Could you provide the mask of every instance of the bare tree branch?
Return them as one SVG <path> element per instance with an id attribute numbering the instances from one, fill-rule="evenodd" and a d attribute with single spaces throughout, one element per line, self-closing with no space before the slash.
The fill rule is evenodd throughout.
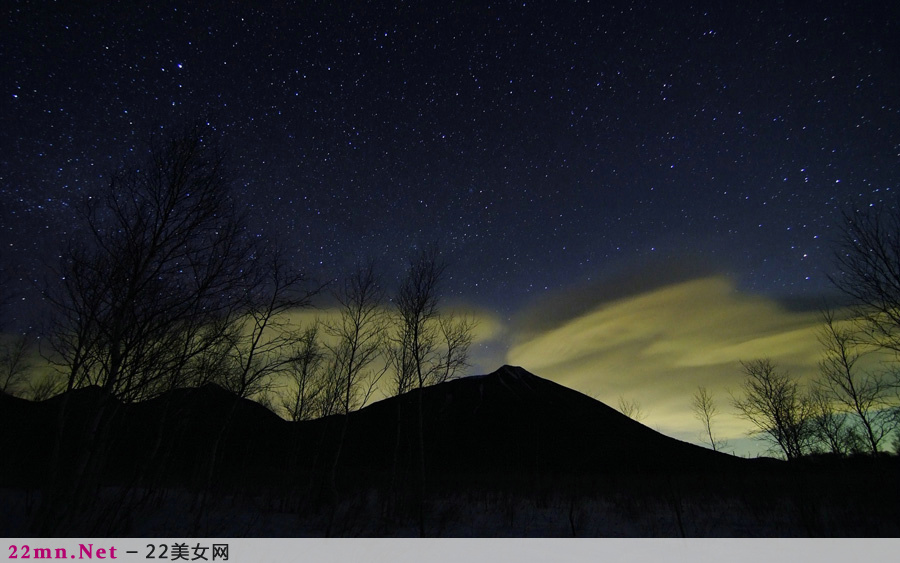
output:
<path id="1" fill-rule="evenodd" d="M 95 383 L 126 402 L 146 398 L 181 383 L 186 363 L 217 342 L 210 337 L 209 327 L 224 317 L 233 318 L 245 307 L 245 298 L 258 279 L 254 244 L 243 235 L 243 220 L 228 196 L 228 186 L 222 159 L 204 127 L 195 127 L 156 141 L 146 160 L 113 175 L 105 190 L 86 199 L 81 208 L 84 227 L 65 250 L 57 276 L 60 286 L 45 293 L 57 311 L 52 340 L 59 362 L 67 372 L 69 388 Z"/>
<path id="2" fill-rule="evenodd" d="M 293 384 L 288 394 L 282 396 L 282 405 L 293 421 L 309 420 L 321 415 L 333 414 L 333 412 L 323 412 L 320 406 L 325 390 L 324 372 L 322 368 L 325 357 L 322 345 L 319 341 L 319 325 L 317 321 L 314 325 L 304 330 L 296 340 L 291 355 L 289 375 Z"/>
<path id="3" fill-rule="evenodd" d="M 360 266 L 345 282 L 341 288 L 332 292 L 338 304 L 339 315 L 337 319 L 325 323 L 325 330 L 335 341 L 325 345 L 333 360 L 332 368 L 334 376 L 338 378 L 342 392 L 341 410 L 345 414 L 364 405 L 387 368 L 371 366 L 383 350 L 386 327 L 386 320 L 383 308 L 384 294 L 373 262 Z"/>
<path id="4" fill-rule="evenodd" d="M 732 397 L 732 403 L 742 417 L 751 422 L 756 428 L 756 433 L 778 447 L 788 459 L 797 459 L 809 451 L 813 437 L 810 421 L 812 416 L 812 408 L 809 400 L 801 395 L 798 385 L 786 372 L 778 370 L 775 364 L 766 358 L 742 363 L 746 379 L 743 385 L 744 398 Z"/>
<path id="5" fill-rule="evenodd" d="M 844 412 L 838 412 L 835 408 L 830 396 L 819 388 L 814 388 L 810 395 L 812 410 L 812 419 L 813 431 L 817 440 L 828 452 L 839 455 L 846 455 L 860 450 L 862 442 L 861 438 L 850 423 L 848 415 Z"/>
<path id="6" fill-rule="evenodd" d="M 876 346 L 900 352 L 900 209 L 856 213 L 845 217 L 846 224 L 836 251 L 836 262 L 840 271 L 830 278 L 834 285 L 853 300 L 855 317 L 862 320 L 862 329 L 868 340 Z"/>
<path id="7" fill-rule="evenodd" d="M 389 360 L 394 370 L 393 394 L 401 394 L 415 387 L 420 388 L 450 380 L 468 366 L 468 354 L 476 324 L 474 320 L 465 316 L 445 315 L 440 312 L 440 285 L 446 270 L 446 264 L 440 261 L 437 247 L 429 246 L 411 261 L 394 300 L 395 304 L 394 331 L 389 352 Z"/>
<path id="8" fill-rule="evenodd" d="M 619 411 L 633 420 L 634 420 L 639 422 L 647 417 L 640 404 L 637 400 L 626 400 L 623 395 L 619 397 L 618 405 Z"/>
<path id="9" fill-rule="evenodd" d="M 703 386 L 699 386 L 692 398 L 692 409 L 696 418 L 704 425 L 705 434 L 704 439 L 711 447 L 715 451 L 720 451 L 726 444 L 726 442 L 715 439 L 712 429 L 712 419 L 718 415 L 718 409 L 711 393 Z"/>
<path id="10" fill-rule="evenodd" d="M 225 351 L 225 364 L 219 378 L 221 385 L 241 397 L 249 397 L 266 391 L 270 379 L 276 375 L 290 370 L 295 361 L 291 351 L 299 337 L 296 327 L 292 327 L 287 312 L 308 306 L 310 298 L 320 289 L 307 290 L 304 286 L 305 278 L 301 272 L 291 270 L 277 252 L 273 252 L 264 263 L 262 282 L 249 296 L 247 308 L 241 316 L 233 319 L 233 326 L 227 331 L 229 345 Z"/>
<path id="11" fill-rule="evenodd" d="M 821 401 L 833 402 L 840 406 L 841 410 L 851 414 L 860 429 L 861 437 L 870 453 L 877 454 L 880 450 L 880 444 L 892 429 L 893 425 L 888 398 L 891 386 L 886 373 L 861 372 L 857 366 L 859 359 L 867 352 L 852 329 L 838 324 L 832 311 L 826 309 L 823 313 L 823 327 L 819 336 L 819 341 L 825 349 L 824 357 L 819 364 L 820 378 L 817 383 L 822 396 Z"/>

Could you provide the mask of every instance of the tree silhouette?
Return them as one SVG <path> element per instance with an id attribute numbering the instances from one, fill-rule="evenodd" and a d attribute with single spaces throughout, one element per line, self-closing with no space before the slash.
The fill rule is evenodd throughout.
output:
<path id="1" fill-rule="evenodd" d="M 438 248 L 433 245 L 427 247 L 411 260 L 394 300 L 396 312 L 395 334 L 390 345 L 389 359 L 395 370 L 394 391 L 398 395 L 417 387 L 417 423 L 419 466 L 419 534 L 424 536 L 424 504 L 426 493 L 426 462 L 422 397 L 424 387 L 449 380 L 466 366 L 474 322 L 467 318 L 440 315 L 440 286 L 446 271 L 446 263 L 440 260 Z M 402 404 L 398 402 L 398 442 L 394 450 L 396 458 L 402 421 Z"/>
<path id="2" fill-rule="evenodd" d="M 439 252 L 436 246 L 429 246 L 411 260 L 394 300 L 395 308 L 394 334 L 391 340 L 390 360 L 394 369 L 393 394 L 402 394 L 414 388 L 420 388 L 450 380 L 467 366 L 468 353 L 475 324 L 470 318 L 441 314 L 439 289 L 448 266 L 439 259 Z"/>
<path id="3" fill-rule="evenodd" d="M 817 383 L 824 400 L 835 402 L 851 415 L 860 429 L 859 433 L 867 450 L 874 455 L 880 451 L 880 444 L 893 428 L 893 422 L 888 402 L 891 386 L 884 372 L 862 372 L 856 364 L 863 355 L 853 329 L 838 324 L 832 311 L 826 310 L 823 314 L 823 327 L 818 339 L 825 349 L 825 355 L 819 364 L 820 378 Z"/>
<path id="4" fill-rule="evenodd" d="M 34 373 L 28 379 L 25 394 L 28 399 L 37 402 L 42 401 L 62 393 L 66 387 L 66 383 L 65 379 L 61 377 L 59 373 L 55 371 L 50 371 L 39 375 Z"/>
<path id="5" fill-rule="evenodd" d="M 725 445 L 724 441 L 717 440 L 714 436 L 712 429 L 712 420 L 718 413 L 718 409 L 711 393 L 703 386 L 699 386 L 692 398 L 692 409 L 696 418 L 704 425 L 705 434 L 704 439 L 711 447 L 715 451 L 720 451 Z"/>
<path id="6" fill-rule="evenodd" d="M 262 404 L 271 409 L 273 405 L 270 393 L 270 379 L 288 370 L 293 361 L 291 354 L 293 344 L 298 337 L 297 330 L 290 322 L 286 314 L 293 309 L 307 306 L 310 298 L 317 290 L 305 290 L 303 274 L 290 268 L 278 252 L 273 251 L 265 257 L 258 277 L 243 299 L 244 306 L 235 313 L 224 318 L 226 324 L 222 333 L 222 345 L 215 347 L 215 351 L 223 355 L 216 363 L 219 369 L 212 380 L 233 393 L 230 407 L 216 435 L 210 442 L 206 482 L 197 513 L 197 524 L 204 515 L 220 455 L 219 448 L 230 426 L 240 399 L 253 396 Z"/>
<path id="7" fill-rule="evenodd" d="M 341 286 L 332 292 L 337 303 L 338 315 L 325 323 L 325 331 L 332 338 L 325 345 L 330 357 L 326 392 L 334 389 L 340 414 L 343 414 L 340 436 L 331 465 L 330 485 L 334 502 L 332 508 L 336 510 L 338 499 L 336 475 L 348 429 L 351 411 L 365 405 L 387 368 L 376 363 L 384 347 L 386 320 L 383 306 L 384 294 L 374 263 L 370 261 L 357 267 Z"/>
<path id="8" fill-rule="evenodd" d="M 777 446 L 789 460 L 798 458 L 808 452 L 813 438 L 813 429 L 810 423 L 812 416 L 812 406 L 809 400 L 801 394 L 797 383 L 784 371 L 779 370 L 775 364 L 768 359 L 760 359 L 742 363 L 746 379 L 743 385 L 744 398 L 732 397 L 732 404 L 739 411 L 739 415 L 752 423 L 761 437 Z"/>
<path id="9" fill-rule="evenodd" d="M 320 403 L 322 399 L 324 385 L 322 368 L 325 357 L 324 351 L 319 339 L 319 324 L 316 323 L 303 331 L 296 340 L 291 355 L 289 374 L 292 385 L 287 394 L 281 396 L 281 403 L 292 421 L 309 420 L 321 415 Z"/>
<path id="10" fill-rule="evenodd" d="M 25 332 L 13 334 L 0 334 L 0 392 L 15 395 L 21 395 L 29 385 L 26 375 L 31 366 L 28 357 L 35 341 L 34 335 Z M 0 312 L 0 331 L 7 328 L 7 320 L 4 309 L 14 301 L 15 293 L 12 289 L 12 278 L 5 269 L 0 269 Z"/>
<path id="11" fill-rule="evenodd" d="M 341 391 L 340 411 L 344 414 L 365 405 L 386 370 L 375 362 L 383 350 L 387 321 L 383 308 L 384 292 L 372 261 L 359 266 L 333 294 L 337 304 L 338 318 L 325 322 L 324 330 L 332 339 L 324 345 L 331 356 L 331 376 L 336 380 Z"/>
<path id="12" fill-rule="evenodd" d="M 295 359 L 292 354 L 296 341 L 303 338 L 286 313 L 308 306 L 310 298 L 321 288 L 306 289 L 304 273 L 290 269 L 283 258 L 274 252 L 265 259 L 260 281 L 252 290 L 247 298 L 247 304 L 240 314 L 231 318 L 231 326 L 224 332 L 227 345 L 224 351 L 225 363 L 215 381 L 240 397 L 251 397 L 268 390 L 270 378 L 290 371 Z"/>
<path id="13" fill-rule="evenodd" d="M 646 415 L 641 406 L 639 401 L 633 399 L 628 401 L 624 396 L 620 396 L 618 402 L 618 407 L 621 413 L 636 421 L 640 422 L 646 418 Z"/>
<path id="14" fill-rule="evenodd" d="M 67 373 L 70 388 L 93 384 L 125 401 L 147 398 L 182 383 L 188 361 L 220 341 L 223 335 L 210 327 L 227 327 L 219 321 L 238 316 L 246 305 L 245 298 L 259 277 L 254 245 L 244 235 L 244 221 L 229 197 L 226 169 L 209 127 L 196 126 L 155 140 L 146 158 L 114 174 L 101 192 L 88 197 L 79 208 L 84 223 L 64 252 L 58 275 L 62 287 L 46 292 L 56 311 L 52 342 Z"/>
<path id="15" fill-rule="evenodd" d="M 228 174 L 213 131 L 208 126 L 193 126 L 154 138 L 147 154 L 111 175 L 106 185 L 85 198 L 78 207 L 82 222 L 61 254 L 61 262 L 55 276 L 59 283 L 44 293 L 54 309 L 50 336 L 55 362 L 67 378 L 67 389 L 95 385 L 101 388 L 90 418 L 74 447 L 78 455 L 68 474 L 57 482 L 57 460 L 51 462 L 50 488 L 42 496 L 37 532 L 48 534 L 91 499 L 108 447 L 106 440 L 119 400 L 127 402 L 150 398 L 189 382 L 191 362 L 209 351 L 222 347 L 232 323 L 245 313 L 260 277 L 257 245 L 245 236 L 244 220 L 229 196 Z M 59 418 L 60 429 L 65 425 L 65 406 Z M 59 455 L 59 437 L 53 455 Z"/>
<path id="16" fill-rule="evenodd" d="M 812 413 L 811 421 L 816 441 L 830 453 L 844 455 L 860 450 L 860 438 L 846 413 L 837 411 L 829 394 L 824 392 L 819 388 L 814 388 L 810 394 Z"/>
<path id="17" fill-rule="evenodd" d="M 854 316 L 861 320 L 861 328 L 868 341 L 879 347 L 900 352 L 900 208 L 856 212 L 845 217 L 845 223 L 835 253 L 839 273 L 830 277 L 833 284 L 853 300 Z"/>

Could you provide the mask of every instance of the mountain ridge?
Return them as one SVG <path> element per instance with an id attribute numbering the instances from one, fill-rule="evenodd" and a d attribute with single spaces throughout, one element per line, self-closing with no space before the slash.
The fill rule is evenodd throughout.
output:
<path id="1" fill-rule="evenodd" d="M 110 461 L 106 479 L 120 481 L 137 478 L 152 467 L 170 483 L 192 484 L 203 473 L 198 468 L 214 462 L 216 475 L 225 482 L 240 483 L 249 481 L 288 482 L 298 474 L 325 474 L 334 466 L 348 482 L 401 472 L 412 476 L 420 458 L 419 444 L 425 444 L 424 461 L 430 473 L 447 475 L 477 475 L 619 474 L 702 471 L 739 466 L 743 460 L 668 437 L 635 421 L 598 400 L 514 366 L 505 365 L 488 374 L 465 377 L 378 401 L 348 415 L 303 422 L 287 422 L 258 403 L 239 397 L 218 386 L 173 390 L 146 402 L 118 403 L 108 417 Z M 22 451 L 28 463 L 16 468 L 4 463 L 1 478 L 7 482 L 40 480 L 55 438 L 61 405 L 68 404 L 66 440 L 76 444 L 98 392 L 81 390 L 66 401 L 58 397 L 37 404 L 6 397 L 0 403 L 0 419 L 19 430 L 2 438 L 9 451 Z M 77 451 L 63 451 L 63 459 L 75 459 Z M 211 444 L 217 444 L 216 461 L 210 461 Z"/>

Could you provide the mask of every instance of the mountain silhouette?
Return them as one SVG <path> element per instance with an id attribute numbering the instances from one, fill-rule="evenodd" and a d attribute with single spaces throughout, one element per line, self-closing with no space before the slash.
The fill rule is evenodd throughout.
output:
<path id="1" fill-rule="evenodd" d="M 348 450 L 348 463 L 385 469 L 396 438 L 399 418 L 401 451 L 408 455 L 415 445 L 417 394 L 421 393 L 426 458 L 431 470 L 476 473 L 594 472 L 613 473 L 676 471 L 694 469 L 730 462 L 733 458 L 665 436 L 633 420 L 593 398 L 532 374 L 520 367 L 504 366 L 489 375 L 462 378 L 373 404 L 351 415 L 348 431 L 348 443 L 359 446 Z"/>
<path id="2" fill-rule="evenodd" d="M 107 396 L 108 450 L 106 480 L 123 484 L 152 474 L 168 485 L 196 484 L 212 473 L 218 483 L 289 483 L 299 475 L 326 474 L 334 464 L 346 483 L 413 476 L 418 469 L 421 400 L 421 431 L 428 474 L 436 479 L 504 478 L 574 474 L 619 474 L 708 471 L 737 466 L 745 461 L 671 438 L 632 420 L 599 401 L 514 366 L 504 366 L 490 374 L 461 378 L 377 402 L 349 415 L 297 423 L 284 420 L 262 406 L 215 385 L 173 390 L 149 401 L 126 404 Z M 98 388 L 85 388 L 37 404 L 8 396 L 0 396 L 0 409 L 6 450 L 22 454 L 6 458 L 0 477 L 7 484 L 38 484 L 46 472 L 61 418 L 65 416 L 59 464 L 77 458 L 78 452 L 65 447 L 79 442 L 75 437 L 91 428 L 92 417 L 104 393 Z"/>

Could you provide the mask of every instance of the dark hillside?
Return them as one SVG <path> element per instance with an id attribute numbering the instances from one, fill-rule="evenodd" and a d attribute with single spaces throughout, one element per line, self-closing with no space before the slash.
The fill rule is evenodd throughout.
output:
<path id="1" fill-rule="evenodd" d="M 353 414 L 300 423 L 286 422 L 255 402 L 243 399 L 217 386 L 175 390 L 143 403 L 123 404 L 96 388 L 81 389 L 37 404 L 0 394 L 0 485 L 11 516 L 0 520 L 0 527 L 15 535 L 136 535 L 172 534 L 218 535 L 583 535 L 870 535 L 895 536 L 900 519 L 899 458 L 809 458 L 796 463 L 740 459 L 669 438 L 630 419 L 605 404 L 516 367 L 504 366 L 492 374 L 460 379 L 375 403 Z M 75 471 L 90 450 L 94 472 Z M 235 531 L 235 519 L 256 523 L 254 530 Z M 97 422 L 105 431 L 92 441 L 88 429 Z M 421 404 L 425 475 L 419 442 Z M 105 405 L 104 417 L 97 419 L 99 405 Z M 66 491 L 87 491 L 87 498 Z M 265 523 L 270 516 L 282 524 Z"/>
<path id="2" fill-rule="evenodd" d="M 532 374 L 519 367 L 505 366 L 491 374 L 460 379 L 426 389 L 422 395 L 426 457 L 430 471 L 455 471 L 478 474 L 486 472 L 515 473 L 620 473 L 694 470 L 743 461 L 667 437 L 632 420 L 597 400 Z M 418 391 L 405 396 L 376 403 L 354 414 L 350 422 L 349 443 L 359 447 L 348 448 L 348 452 L 359 452 L 351 461 L 361 466 L 377 464 L 386 469 L 396 442 L 398 413 L 402 413 L 401 443 L 407 449 L 416 447 L 417 433 Z"/>
<path id="3" fill-rule="evenodd" d="M 605 474 L 695 471 L 737 465 L 743 461 L 669 438 L 630 419 L 599 401 L 534 375 L 518 367 L 504 366 L 492 374 L 458 379 L 421 391 L 426 466 L 429 474 L 437 476 Z M 154 475 L 165 483 L 191 485 L 203 479 L 215 449 L 215 475 L 227 483 L 289 483 L 293 474 L 330 471 L 345 418 L 337 417 L 302 423 L 286 422 L 255 402 L 239 398 L 216 385 L 176 390 L 144 403 L 122 404 L 110 398 L 107 479 L 119 483 Z M 2 480 L 8 484 L 36 484 L 48 463 L 62 411 L 65 407 L 63 461 L 76 455 L 65 446 L 78 443 L 103 393 L 97 388 L 87 388 L 37 404 L 6 396 L 1 399 L 5 450 L 22 454 L 4 457 Z M 345 479 L 357 480 L 412 471 L 418 466 L 419 390 L 376 403 L 350 415 L 338 466 Z"/>

